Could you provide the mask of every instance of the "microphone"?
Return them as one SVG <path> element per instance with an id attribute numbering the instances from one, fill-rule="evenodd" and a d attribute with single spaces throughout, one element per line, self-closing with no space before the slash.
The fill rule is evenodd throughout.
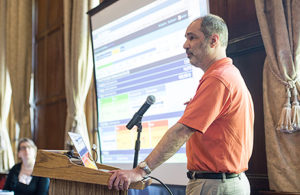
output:
<path id="1" fill-rule="evenodd" d="M 131 130 L 135 124 L 136 125 L 139 121 L 140 122 L 141 119 L 144 114 L 149 108 L 154 102 L 155 104 L 155 96 L 151 95 L 149 96 L 148 96 L 145 102 L 140 109 L 136 112 L 132 118 L 128 123 L 127 126 L 126 124 L 127 129 Z"/>

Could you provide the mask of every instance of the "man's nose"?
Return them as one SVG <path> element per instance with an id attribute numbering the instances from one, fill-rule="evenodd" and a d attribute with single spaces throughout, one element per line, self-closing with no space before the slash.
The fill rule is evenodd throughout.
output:
<path id="1" fill-rule="evenodd" d="M 187 39 L 183 45 L 183 48 L 186 49 L 190 48 L 189 47 L 188 41 Z"/>

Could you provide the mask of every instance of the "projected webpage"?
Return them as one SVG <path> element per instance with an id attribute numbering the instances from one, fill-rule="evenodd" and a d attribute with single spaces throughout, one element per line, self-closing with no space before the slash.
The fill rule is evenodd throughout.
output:
<path id="1" fill-rule="evenodd" d="M 136 129 L 129 130 L 124 127 L 145 101 L 148 95 L 156 96 L 156 101 L 145 114 L 142 121 L 141 148 L 139 155 L 139 161 L 144 159 L 152 150 L 162 137 L 168 128 L 175 124 L 182 115 L 185 108 L 184 103 L 193 97 L 200 78 L 203 74 L 201 70 L 194 68 L 186 57 L 185 51 L 182 47 L 185 40 L 184 34 L 187 26 L 194 18 L 200 15 L 200 9 L 199 0 L 167 0 L 163 1 L 156 1 L 109 23 L 96 28 L 92 33 L 94 48 L 94 53 L 99 122 L 99 128 L 101 140 L 102 158 L 103 163 L 133 163 L 136 134 Z M 174 163 L 186 163 L 185 145 L 167 162 Z"/>

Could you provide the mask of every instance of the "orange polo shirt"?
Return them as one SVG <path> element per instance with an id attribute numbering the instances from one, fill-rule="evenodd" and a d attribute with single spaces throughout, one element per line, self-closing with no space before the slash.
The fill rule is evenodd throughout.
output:
<path id="1" fill-rule="evenodd" d="M 231 58 L 223 58 L 210 66 L 201 79 L 195 95 L 187 106 L 183 115 L 178 122 L 197 130 L 186 143 L 186 151 L 188 160 L 187 165 L 188 170 L 193 170 L 215 172 L 220 172 L 239 173 L 248 169 L 248 162 L 252 153 L 253 143 L 253 134 L 254 114 L 252 98 L 238 69 L 232 63 Z"/>

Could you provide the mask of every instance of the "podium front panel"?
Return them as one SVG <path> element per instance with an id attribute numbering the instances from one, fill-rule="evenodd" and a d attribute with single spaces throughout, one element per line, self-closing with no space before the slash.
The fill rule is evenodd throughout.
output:
<path id="1" fill-rule="evenodd" d="M 49 195 L 64 195 L 68 194 L 77 195 L 127 195 L 129 191 L 123 191 L 111 190 L 110 191 L 106 185 L 93 184 L 89 183 L 85 183 L 73 181 L 64 180 L 56 179 L 50 179 Z"/>

